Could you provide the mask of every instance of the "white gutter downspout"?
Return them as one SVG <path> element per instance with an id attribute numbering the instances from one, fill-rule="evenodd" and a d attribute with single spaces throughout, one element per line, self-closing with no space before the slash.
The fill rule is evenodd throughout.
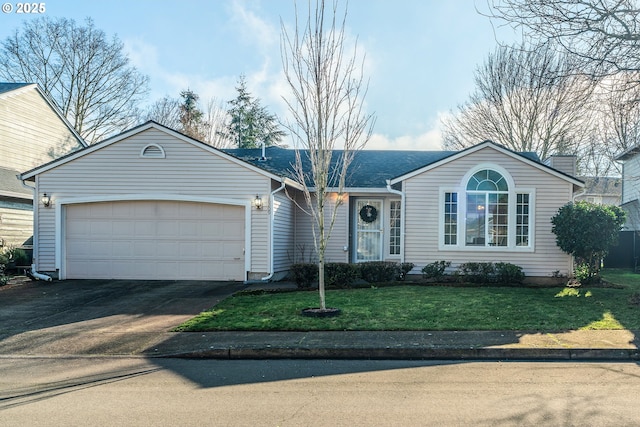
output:
<path id="1" fill-rule="evenodd" d="M 270 269 L 269 274 L 261 279 L 261 281 L 267 282 L 271 280 L 274 274 L 274 233 L 275 215 L 274 206 L 275 194 L 285 189 L 285 179 L 281 177 L 281 186 L 275 190 L 270 193 L 269 205 L 270 215 L 269 245 Z"/>
<path id="2" fill-rule="evenodd" d="M 401 259 L 401 263 L 405 263 L 405 249 L 404 251 L 405 246 L 404 242 L 405 238 L 405 193 L 402 191 L 396 190 L 391 187 L 390 180 L 386 180 L 386 187 L 389 192 L 401 196 L 401 220 L 400 237 Z"/>
<path id="3" fill-rule="evenodd" d="M 38 202 L 39 202 L 36 191 L 36 187 L 33 187 L 27 184 L 22 180 L 20 175 L 16 176 L 20 181 L 23 187 L 30 189 L 33 193 L 33 199 L 34 219 L 33 223 L 34 227 L 33 240 L 33 253 L 32 257 L 36 259 L 37 255 L 37 249 L 38 245 L 37 234 L 36 230 L 38 222 L 37 220 L 38 216 Z M 31 268 L 30 275 L 34 278 L 39 280 L 50 281 L 54 280 L 50 276 L 43 274 L 37 272 L 36 268 L 35 263 L 31 263 Z"/>

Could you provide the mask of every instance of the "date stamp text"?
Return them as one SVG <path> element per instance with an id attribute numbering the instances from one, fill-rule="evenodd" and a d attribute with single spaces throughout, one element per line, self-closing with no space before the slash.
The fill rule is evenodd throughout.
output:
<path id="1" fill-rule="evenodd" d="M 3 13 L 8 14 L 14 13 L 19 14 L 44 14 L 46 11 L 46 2 L 35 3 L 37 2 L 29 3 L 16 3 L 6 2 L 2 4 L 1 9 Z"/>

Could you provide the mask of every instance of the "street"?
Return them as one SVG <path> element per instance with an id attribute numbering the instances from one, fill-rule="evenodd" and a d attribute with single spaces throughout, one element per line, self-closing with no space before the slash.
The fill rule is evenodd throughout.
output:
<path id="1" fill-rule="evenodd" d="M 215 360 L 149 359 L 137 357 L 97 358 L 16 358 L 0 357 L 0 426 L 205 426 L 353 426 L 484 425 L 488 426 L 535 425 L 561 426 L 636 425 L 640 422 L 640 367 L 634 363 L 516 362 L 466 362 L 303 360 L 222 361 Z"/>

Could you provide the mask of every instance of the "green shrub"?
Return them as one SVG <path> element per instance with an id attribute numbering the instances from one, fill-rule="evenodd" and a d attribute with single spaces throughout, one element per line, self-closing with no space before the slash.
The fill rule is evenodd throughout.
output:
<path id="1" fill-rule="evenodd" d="M 292 265 L 290 271 L 293 280 L 299 288 L 309 288 L 317 281 L 318 277 L 318 265 L 313 263 L 298 263 Z"/>
<path id="2" fill-rule="evenodd" d="M 582 280 L 578 278 L 578 271 L 575 277 L 582 283 L 596 282 L 600 280 L 599 274 L 602 260 L 608 253 L 610 248 L 618 242 L 619 233 L 625 223 L 626 215 L 625 211 L 619 207 L 611 205 L 600 205 L 582 201 L 570 202 L 559 209 L 557 214 L 551 219 L 552 231 L 556 236 L 556 243 L 563 251 L 574 256 L 581 270 L 579 274 L 583 277 L 583 268 L 586 275 Z"/>
<path id="3" fill-rule="evenodd" d="M 440 280 L 445 274 L 445 269 L 451 265 L 451 261 L 445 261 L 436 261 L 432 263 L 428 264 L 423 267 L 422 272 L 423 278 L 428 279 L 436 281 Z"/>
<path id="4" fill-rule="evenodd" d="M 493 263 L 489 262 L 469 262 L 461 264 L 458 268 L 458 275 L 463 281 L 473 283 L 490 283 L 495 282 L 495 269 Z"/>
<path id="5" fill-rule="evenodd" d="M 399 280 L 403 281 L 405 280 L 407 275 L 415 266 L 415 264 L 409 262 L 405 262 L 400 264 L 400 276 L 396 279 Z"/>
<path id="6" fill-rule="evenodd" d="M 31 260 L 29 256 L 26 251 L 20 248 L 10 247 L 4 253 L 4 257 L 8 258 L 6 264 L 11 264 L 14 266 L 26 266 L 30 264 Z"/>
<path id="7" fill-rule="evenodd" d="M 356 264 L 340 263 L 325 263 L 325 282 L 326 286 L 341 288 L 346 288 L 351 287 L 359 275 L 359 269 Z"/>
<path id="8" fill-rule="evenodd" d="M 499 262 L 494 264 L 496 280 L 498 283 L 506 285 L 513 284 L 518 284 L 523 282 L 525 275 L 521 267 L 510 263 Z"/>
<path id="9" fill-rule="evenodd" d="M 376 283 L 387 282 L 397 280 L 397 278 L 401 276 L 401 268 L 398 263 L 387 261 L 373 261 L 371 262 L 359 263 L 361 279 L 371 283 Z"/>
<path id="10" fill-rule="evenodd" d="M 574 268 L 574 275 L 576 280 L 581 284 L 586 285 L 598 281 L 598 277 L 592 274 L 591 275 L 591 270 L 589 264 L 585 262 L 577 263 Z"/>
<path id="11" fill-rule="evenodd" d="M 470 262 L 461 264 L 455 274 L 463 281 L 471 283 L 507 285 L 521 283 L 525 277 L 521 267 L 513 264 L 500 262 L 496 263 L 488 262 Z"/>

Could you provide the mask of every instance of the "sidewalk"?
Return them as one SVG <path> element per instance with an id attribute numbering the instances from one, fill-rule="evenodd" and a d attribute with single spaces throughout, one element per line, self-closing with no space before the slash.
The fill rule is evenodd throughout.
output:
<path id="1" fill-rule="evenodd" d="M 630 331 L 615 331 L 573 331 L 553 334 L 545 333 L 523 333 L 511 331 L 496 332 L 479 331 L 411 332 L 407 331 L 387 332 L 346 331 L 340 332 L 232 332 L 176 333 L 166 337 L 167 339 L 141 353 L 146 356 L 166 357 L 237 359 L 295 358 L 382 359 L 511 360 L 597 360 L 640 361 L 640 352 L 635 342 L 637 334 Z"/>

